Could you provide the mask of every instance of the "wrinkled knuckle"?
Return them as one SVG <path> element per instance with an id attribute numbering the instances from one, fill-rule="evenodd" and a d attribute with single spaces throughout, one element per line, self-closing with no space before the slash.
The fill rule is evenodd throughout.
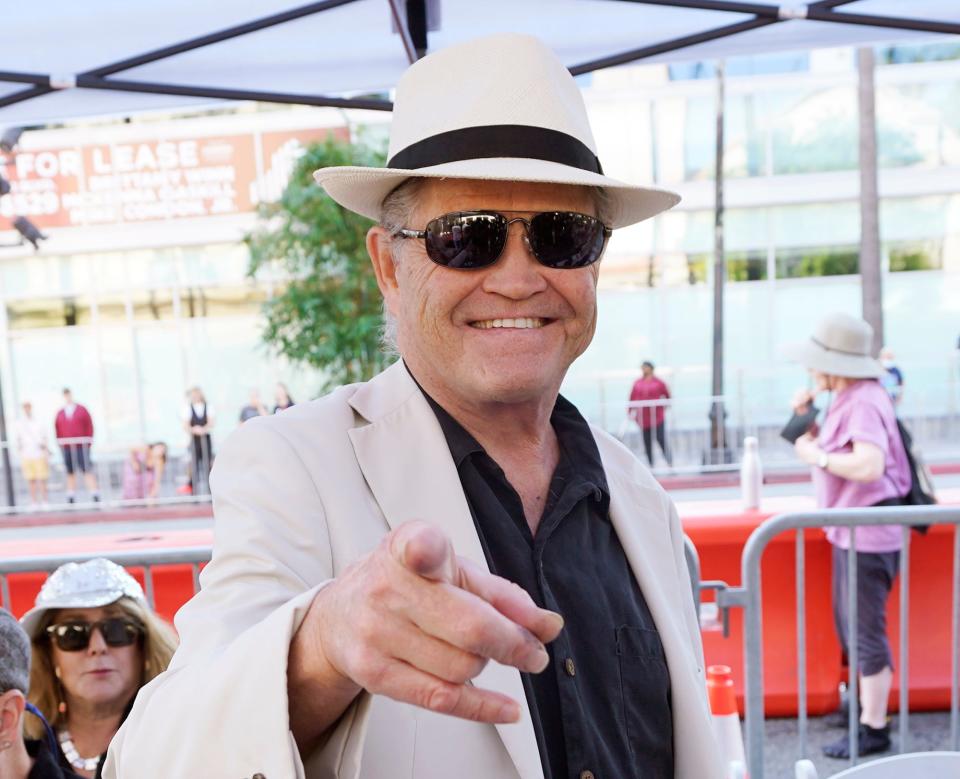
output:
<path id="1" fill-rule="evenodd" d="M 467 619 L 462 624 L 460 630 L 460 635 L 465 646 L 473 653 L 481 653 L 489 644 L 489 637 L 487 628 L 480 620 L 474 619 Z"/>
<path id="2" fill-rule="evenodd" d="M 364 609 L 361 613 L 355 616 L 353 620 L 353 630 L 356 643 L 359 647 L 368 647 L 374 645 L 382 629 L 382 622 L 374 616 L 371 611 Z"/>
<path id="3" fill-rule="evenodd" d="M 382 685 L 385 673 L 386 665 L 378 655 L 369 649 L 359 649 L 355 651 L 352 665 L 354 681 L 370 691 L 378 690 Z"/>
<path id="4" fill-rule="evenodd" d="M 483 658 L 471 653 L 463 653 L 452 665 L 449 672 L 450 673 L 449 680 L 455 683 L 463 684 L 475 678 L 482 672 L 486 665 L 486 660 Z"/>
<path id="5" fill-rule="evenodd" d="M 486 658 L 476 655 L 470 655 L 467 663 L 466 672 L 467 679 L 473 679 L 480 675 L 484 670 L 486 668 L 487 662 Z"/>
<path id="6" fill-rule="evenodd" d="M 455 686 L 442 684 L 431 687 L 426 691 L 425 700 L 425 708 L 440 713 L 448 714 L 453 712 L 456 708 L 459 702 L 461 695 L 461 689 Z"/>

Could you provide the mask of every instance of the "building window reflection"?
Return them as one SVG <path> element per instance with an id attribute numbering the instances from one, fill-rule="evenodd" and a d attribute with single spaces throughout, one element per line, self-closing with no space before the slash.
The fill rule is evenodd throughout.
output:
<path id="1" fill-rule="evenodd" d="M 89 297 L 63 297 L 61 298 L 32 298 L 24 300 L 10 301 L 6 304 L 7 325 L 10 330 L 22 330 L 67 327 L 91 324 L 91 302 Z"/>

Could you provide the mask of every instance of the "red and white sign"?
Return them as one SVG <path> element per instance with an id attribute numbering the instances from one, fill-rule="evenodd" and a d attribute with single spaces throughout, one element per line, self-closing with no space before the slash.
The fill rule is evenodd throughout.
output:
<path id="1" fill-rule="evenodd" d="M 0 215 L 9 218 L 26 215 L 38 228 L 106 225 L 251 212 L 259 202 L 276 200 L 286 184 L 294 163 L 305 145 L 331 134 L 344 140 L 350 136 L 347 129 L 341 127 L 174 139 L 162 139 L 37 150 L 23 150 L 9 156 L 3 174 L 11 184 L 11 192 L 0 199 Z"/>

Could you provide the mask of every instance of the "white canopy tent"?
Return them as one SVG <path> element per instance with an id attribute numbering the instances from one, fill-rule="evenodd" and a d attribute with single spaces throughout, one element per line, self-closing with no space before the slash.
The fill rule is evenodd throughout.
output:
<path id="1" fill-rule="evenodd" d="M 755 53 L 936 38 L 960 34 L 960 2 L 954 0 L 840 0 L 782 5 L 712 0 L 331 0 L 302 4 L 286 0 L 233 0 L 229 3 L 192 0 L 89 0 L 83 3 L 57 0 L 50 2 L 6 4 L 0 29 L 0 126 L 41 125 L 81 116 L 115 115 L 209 104 L 212 100 L 233 99 L 390 109 L 387 100 L 356 96 L 387 94 L 409 62 L 422 54 L 483 34 L 506 31 L 531 33 L 544 39 L 577 74 L 635 61 L 701 60 Z"/>

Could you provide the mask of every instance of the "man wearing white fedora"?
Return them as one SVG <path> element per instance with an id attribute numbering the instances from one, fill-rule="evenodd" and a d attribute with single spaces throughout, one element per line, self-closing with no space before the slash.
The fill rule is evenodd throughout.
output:
<path id="1" fill-rule="evenodd" d="M 676 511 L 647 470 L 619 443 L 591 426 L 557 393 L 568 367 L 588 346 L 595 330 L 597 267 L 612 229 L 639 222 L 676 204 L 676 194 L 611 180 L 601 170 L 581 95 L 570 73 L 548 49 L 531 37 L 503 34 L 443 49 L 410 67 L 397 88 L 388 164 L 385 169 L 339 168 L 319 170 L 315 179 L 342 206 L 378 220 L 366 241 L 401 360 L 369 382 L 349 386 L 272 418 L 253 419 L 234 433 L 219 456 L 212 478 L 217 530 L 213 559 L 201 576 L 202 590 L 176 617 L 182 643 L 167 674 L 144 689 L 110 751 L 105 776 L 344 777 L 371 779 L 528 779 L 721 778 L 704 686 L 702 650 Z"/>

